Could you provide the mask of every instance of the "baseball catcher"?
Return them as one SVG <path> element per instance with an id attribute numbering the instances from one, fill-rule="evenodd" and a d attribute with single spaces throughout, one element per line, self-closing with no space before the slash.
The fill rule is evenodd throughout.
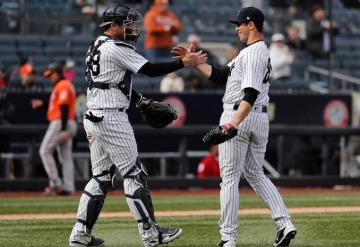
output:
<path id="1" fill-rule="evenodd" d="M 170 124 L 173 120 L 177 119 L 177 113 L 175 109 L 169 104 L 164 102 L 160 102 L 150 99 L 146 98 L 139 93 L 134 90 L 133 89 L 133 93 L 137 108 L 139 108 L 143 116 L 144 121 L 149 125 L 154 128 L 163 128 Z"/>
<path id="2" fill-rule="evenodd" d="M 227 141 L 231 139 L 237 135 L 237 130 L 232 124 L 228 123 L 220 126 L 215 127 L 208 131 L 204 137 L 203 138 L 203 142 L 209 145 L 217 145 Z"/>

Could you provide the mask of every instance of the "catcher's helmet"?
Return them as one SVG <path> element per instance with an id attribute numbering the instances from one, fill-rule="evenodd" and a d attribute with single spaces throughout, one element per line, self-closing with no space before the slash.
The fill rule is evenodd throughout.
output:
<path id="1" fill-rule="evenodd" d="M 118 24 L 124 26 L 124 41 L 131 42 L 135 43 L 139 36 L 141 31 L 143 20 L 141 13 L 134 9 L 128 7 L 124 5 L 116 5 L 108 8 L 104 11 L 103 16 L 103 21 L 99 27 L 103 28 L 111 24 L 113 21 Z"/>

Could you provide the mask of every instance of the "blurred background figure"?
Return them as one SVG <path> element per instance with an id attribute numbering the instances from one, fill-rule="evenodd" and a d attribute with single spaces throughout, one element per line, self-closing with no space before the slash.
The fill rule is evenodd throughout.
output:
<path id="1" fill-rule="evenodd" d="M 223 88 L 223 85 L 216 84 L 212 82 L 207 78 L 198 72 L 199 71 L 188 70 L 188 72 L 186 76 L 185 77 L 187 81 L 187 89 L 189 90 L 210 89 L 214 89 Z M 206 49 L 201 46 L 201 39 L 198 35 L 194 34 L 190 34 L 187 38 L 187 45 L 188 47 L 191 43 L 193 45 L 196 52 L 200 51 L 201 49 L 205 54 L 206 52 L 208 58 L 207 61 L 209 63 L 216 67 L 221 67 L 218 57 L 212 53 L 213 52 L 207 49 Z"/>
<path id="2" fill-rule="evenodd" d="M 290 3 L 291 5 L 289 9 L 290 13 L 297 18 L 306 19 L 310 10 L 315 6 L 319 5 L 324 6 L 324 0 L 291 0 Z"/>
<path id="3" fill-rule="evenodd" d="M 181 28 L 181 24 L 174 12 L 171 11 L 169 5 L 169 0 L 155 0 L 153 4 L 145 15 L 144 19 L 145 39 L 145 51 L 147 59 L 153 62 L 169 59 L 171 56 L 171 49 L 174 45 L 174 36 L 179 33 Z"/>
<path id="4" fill-rule="evenodd" d="M 29 87 L 33 85 L 34 82 L 33 77 L 34 73 L 35 75 L 35 69 L 33 65 L 32 60 L 29 58 L 25 58 L 21 60 L 19 70 L 18 68 L 18 72 L 20 76 L 21 81 L 21 85 L 25 87 Z"/>
<path id="5" fill-rule="evenodd" d="M 179 92 L 183 92 L 184 90 L 185 85 L 184 84 L 184 80 L 175 72 L 171 73 L 170 73 L 163 78 L 160 83 L 160 92 L 162 93 Z"/>
<path id="6" fill-rule="evenodd" d="M 282 80 L 289 79 L 291 75 L 291 65 L 294 59 L 294 54 L 290 51 L 289 47 L 285 44 L 285 38 L 283 34 L 279 33 L 274 33 L 271 38 L 272 42 L 269 49 L 270 56 L 272 68 L 272 79 L 277 80 Z"/>
<path id="7" fill-rule="evenodd" d="M 48 69 L 44 71 L 43 76 L 49 78 L 53 86 L 52 93 L 50 97 L 47 115 L 47 118 L 50 123 L 41 144 L 39 152 L 42 162 L 49 178 L 49 186 L 45 188 L 44 194 L 45 196 L 56 195 L 71 195 L 75 190 L 74 165 L 72 151 L 72 138 L 75 136 L 77 127 L 75 120 L 75 113 L 76 93 L 71 81 L 64 78 L 63 75 L 63 66 L 60 64 L 53 63 L 49 65 Z M 58 157 L 62 167 L 62 171 L 63 179 L 61 179 L 58 172 L 54 156 L 55 148 L 57 151 Z M 34 99 L 32 102 L 32 107 L 36 109 L 44 105 L 44 102 L 38 99 Z"/>
<path id="8" fill-rule="evenodd" d="M 74 65 L 75 67 L 75 62 L 73 60 L 69 59 L 66 60 L 60 63 L 63 65 L 63 74 L 64 78 L 72 81 L 76 77 L 76 73 L 73 71 Z"/>
<path id="9" fill-rule="evenodd" d="M 202 159 L 198 165 L 197 170 L 197 177 L 199 178 L 212 177 L 219 177 L 220 175 L 218 157 L 218 145 L 214 145 L 210 147 L 208 155 Z"/>
<path id="10" fill-rule="evenodd" d="M 305 42 L 300 36 L 300 31 L 298 27 L 293 25 L 292 25 L 287 28 L 287 40 L 286 45 L 294 52 L 303 51 L 305 48 Z"/>
<path id="11" fill-rule="evenodd" d="M 194 71 L 191 72 L 185 76 L 185 91 L 192 92 L 193 92 L 204 89 L 204 77 L 199 74 L 198 72 Z"/>
<path id="12" fill-rule="evenodd" d="M 218 58 L 209 50 L 205 49 L 206 48 L 201 47 L 201 39 L 198 35 L 194 34 L 190 34 L 187 38 L 187 43 L 188 45 L 193 44 L 194 46 L 195 51 L 197 52 L 201 50 L 204 52 L 202 53 L 206 53 L 208 58 L 207 61 L 215 66 L 220 66 Z"/>
<path id="13" fill-rule="evenodd" d="M 311 14 L 307 21 L 306 25 L 307 37 L 306 47 L 309 53 L 315 58 L 325 58 L 334 47 L 330 38 L 330 29 L 334 27 L 334 34 L 336 34 L 337 30 L 330 21 L 326 19 L 326 15 L 324 7 L 321 5 L 315 5 L 311 10 Z"/>

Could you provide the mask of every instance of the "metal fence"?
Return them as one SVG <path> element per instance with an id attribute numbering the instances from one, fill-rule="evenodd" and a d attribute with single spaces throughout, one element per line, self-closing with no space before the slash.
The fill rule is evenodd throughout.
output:
<path id="1" fill-rule="evenodd" d="M 270 125 L 270 137 L 272 141 L 276 143 L 277 162 L 273 164 L 265 162 L 264 166 L 269 172 L 272 177 L 276 178 L 284 175 L 284 140 L 289 137 L 299 136 L 316 137 L 320 137 L 321 141 L 321 174 L 317 174 L 323 177 L 330 176 L 329 171 L 329 159 L 330 155 L 328 138 L 336 138 L 340 151 L 340 172 L 339 176 L 345 177 L 351 175 L 347 172 L 350 163 L 350 159 L 346 151 L 348 143 L 349 137 L 360 134 L 360 128 L 346 127 L 348 128 L 328 128 L 321 126 L 300 126 L 278 125 Z M 207 153 L 206 147 L 202 150 L 189 150 L 189 142 L 192 137 L 202 135 L 211 127 L 202 125 L 187 126 L 182 128 L 168 128 L 161 130 L 154 130 L 146 126 L 140 125 L 133 126 L 137 137 L 149 136 L 160 137 L 158 136 L 179 137 L 178 145 L 177 151 L 164 151 L 140 153 L 140 156 L 145 159 L 159 159 L 160 171 L 158 177 L 163 179 L 167 178 L 168 158 L 177 159 L 180 165 L 176 177 L 181 178 L 186 178 L 189 174 L 189 159 L 204 157 Z M 0 126 L 0 136 L 10 138 L 10 145 L 15 145 L 22 146 L 22 151 L 13 151 L 1 154 L 2 163 L 3 177 L 7 177 L 8 166 L 6 161 L 13 159 L 23 159 L 26 164 L 25 177 L 30 177 L 34 157 L 38 154 L 39 140 L 46 130 L 47 125 L 10 125 L 8 126 Z M 83 179 L 87 179 L 89 175 L 89 154 L 87 150 L 75 150 L 74 155 L 74 159 L 82 159 L 84 161 L 81 168 L 83 173 Z M 86 147 L 87 145 L 82 126 L 79 126 L 80 146 Z M 11 138 L 22 137 L 21 143 L 12 143 Z"/>

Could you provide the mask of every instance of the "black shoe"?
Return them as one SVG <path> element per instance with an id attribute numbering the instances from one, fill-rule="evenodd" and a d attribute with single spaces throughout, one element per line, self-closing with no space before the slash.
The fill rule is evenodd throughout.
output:
<path id="1" fill-rule="evenodd" d="M 104 240 L 100 238 L 97 238 L 93 236 L 91 236 L 91 241 L 89 243 L 78 241 L 74 241 L 70 242 L 69 246 L 72 247 L 79 247 L 88 246 L 93 247 L 104 246 Z"/>
<path id="2" fill-rule="evenodd" d="M 221 240 L 218 244 L 217 246 L 224 247 L 229 246 L 233 247 L 233 246 L 235 247 L 236 246 L 236 242 L 233 240 L 229 240 L 227 241 Z"/>
<path id="3" fill-rule="evenodd" d="M 159 243 L 161 244 L 165 244 L 169 243 L 173 241 L 181 236 L 183 231 L 182 230 L 181 228 L 160 227 L 159 225 L 156 225 L 157 228 L 159 233 Z"/>
<path id="4" fill-rule="evenodd" d="M 297 232 L 294 226 L 292 225 L 284 228 L 279 231 L 278 231 L 273 247 L 288 247 L 292 239 L 294 239 Z"/>

